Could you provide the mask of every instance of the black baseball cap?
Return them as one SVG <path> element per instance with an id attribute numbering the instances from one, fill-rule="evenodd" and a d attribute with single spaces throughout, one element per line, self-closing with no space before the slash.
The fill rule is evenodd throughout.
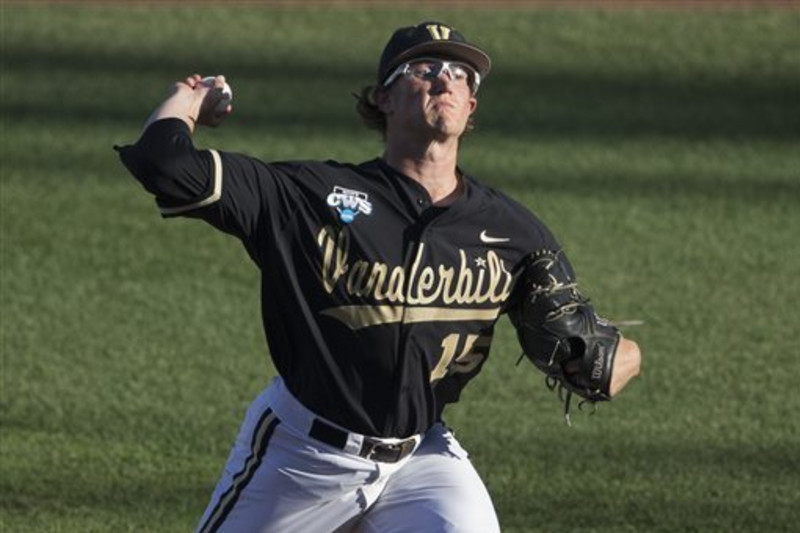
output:
<path id="1" fill-rule="evenodd" d="M 467 42 L 462 34 L 448 25 L 440 22 L 428 21 L 414 26 L 404 27 L 396 30 L 382 52 L 378 70 L 378 82 L 382 84 L 395 68 L 414 58 L 431 56 L 462 61 L 474 67 L 483 79 L 491 70 L 491 60 L 487 53 L 476 46 Z"/>

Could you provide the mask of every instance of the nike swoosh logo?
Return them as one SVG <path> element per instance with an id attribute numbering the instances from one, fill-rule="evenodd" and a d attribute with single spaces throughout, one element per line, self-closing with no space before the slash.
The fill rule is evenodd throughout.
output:
<path id="1" fill-rule="evenodd" d="M 480 238 L 481 242 L 488 243 L 496 243 L 509 242 L 511 238 L 494 237 L 487 235 L 486 229 L 480 233 Z"/>

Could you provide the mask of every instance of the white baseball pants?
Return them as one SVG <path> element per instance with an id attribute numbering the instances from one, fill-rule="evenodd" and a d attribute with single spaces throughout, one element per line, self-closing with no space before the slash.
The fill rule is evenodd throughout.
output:
<path id="1" fill-rule="evenodd" d="M 486 533 L 499 532 L 499 525 L 488 492 L 463 449 L 445 426 L 438 424 L 412 443 L 414 452 L 394 463 L 378 461 L 358 456 L 365 436 L 347 432 L 341 449 L 308 436 L 318 418 L 292 397 L 280 378 L 276 378 L 249 407 L 230 456 L 198 528 L 198 532 L 248 532 L 356 533 L 433 532 Z"/>

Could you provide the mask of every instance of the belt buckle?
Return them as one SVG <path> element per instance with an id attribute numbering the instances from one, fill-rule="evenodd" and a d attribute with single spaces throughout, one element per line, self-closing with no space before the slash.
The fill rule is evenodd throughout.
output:
<path id="1" fill-rule="evenodd" d="M 398 460 L 399 460 L 411 454 L 414 450 L 417 444 L 417 440 L 412 438 L 402 442 L 399 446 L 400 450 L 400 454 Z"/>
<path id="2" fill-rule="evenodd" d="M 412 438 L 396 444 L 384 444 L 378 441 L 366 440 L 363 442 L 361 456 L 367 459 L 379 462 L 396 463 L 411 453 L 416 445 L 416 441 Z"/>

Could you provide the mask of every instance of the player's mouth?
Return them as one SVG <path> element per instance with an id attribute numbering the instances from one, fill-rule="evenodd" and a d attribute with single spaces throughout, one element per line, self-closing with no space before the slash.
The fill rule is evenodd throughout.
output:
<path id="1" fill-rule="evenodd" d="M 445 100 L 440 100 L 432 100 L 432 107 L 437 110 L 444 109 L 455 109 L 456 105 L 452 102 Z"/>

